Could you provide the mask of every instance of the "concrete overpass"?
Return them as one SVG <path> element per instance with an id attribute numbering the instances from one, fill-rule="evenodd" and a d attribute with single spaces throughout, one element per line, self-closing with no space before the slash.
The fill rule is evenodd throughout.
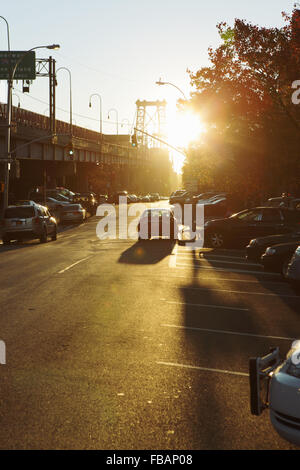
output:
<path id="1" fill-rule="evenodd" d="M 102 134 L 74 125 L 70 136 L 68 123 L 56 120 L 56 138 L 51 138 L 50 119 L 46 116 L 13 106 L 12 115 L 12 121 L 11 148 L 15 162 L 11 164 L 9 193 L 17 198 L 26 198 L 30 190 L 35 186 L 45 186 L 49 188 L 57 186 L 64 186 L 76 191 L 82 191 L 93 190 L 99 193 L 111 193 L 116 190 L 123 189 L 136 193 L 159 192 L 168 194 L 170 190 L 172 170 L 167 151 L 160 149 L 149 149 L 145 147 L 135 148 L 131 146 L 129 134 L 116 136 Z M 6 105 L 0 103 L 0 159 L 5 156 L 5 127 Z M 68 154 L 68 147 L 71 142 L 74 149 L 73 159 Z M 0 181 L 3 181 L 3 169 L 4 165 L 0 165 Z"/>

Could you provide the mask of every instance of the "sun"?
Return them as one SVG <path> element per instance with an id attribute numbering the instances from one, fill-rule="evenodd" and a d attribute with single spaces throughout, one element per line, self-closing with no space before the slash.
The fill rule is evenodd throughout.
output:
<path id="1" fill-rule="evenodd" d="M 167 140 L 170 145 L 179 149 L 185 149 L 191 143 L 199 139 L 202 134 L 206 132 L 206 128 L 200 116 L 191 112 L 180 112 L 176 109 L 168 113 L 167 122 Z M 184 156 L 176 151 L 172 157 L 174 170 L 179 173 L 184 161 Z"/>
<path id="2" fill-rule="evenodd" d="M 192 141 L 196 140 L 206 131 L 205 126 L 199 115 L 189 112 L 175 112 L 170 113 L 167 119 L 167 129 L 168 143 L 174 146 L 181 148 L 187 147 Z"/>

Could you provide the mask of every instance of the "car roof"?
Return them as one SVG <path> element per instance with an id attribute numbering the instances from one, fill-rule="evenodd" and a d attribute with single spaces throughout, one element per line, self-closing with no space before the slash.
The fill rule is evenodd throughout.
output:
<path id="1" fill-rule="evenodd" d="M 171 209 L 167 208 L 149 208 L 145 210 L 144 213 L 147 212 L 163 212 L 161 211 L 168 212 L 172 212 Z"/>

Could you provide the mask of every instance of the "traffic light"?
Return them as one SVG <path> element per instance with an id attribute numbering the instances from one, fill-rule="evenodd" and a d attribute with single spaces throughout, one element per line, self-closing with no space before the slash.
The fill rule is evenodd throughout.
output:
<path id="1" fill-rule="evenodd" d="M 74 149 L 72 144 L 70 144 L 67 148 L 67 153 L 68 157 L 72 160 L 74 159 Z"/>
<path id="2" fill-rule="evenodd" d="M 137 147 L 138 145 L 136 133 L 134 133 L 131 137 L 131 143 L 132 147 Z"/>

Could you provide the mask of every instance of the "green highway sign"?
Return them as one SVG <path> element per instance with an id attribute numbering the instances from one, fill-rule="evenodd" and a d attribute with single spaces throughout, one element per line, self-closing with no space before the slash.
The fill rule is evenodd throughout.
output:
<path id="1" fill-rule="evenodd" d="M 16 71 L 13 78 L 17 80 L 32 80 L 36 78 L 35 53 L 35 51 L 0 51 L 0 80 L 6 80 L 10 79 L 13 72 L 14 66 L 18 63 Z"/>

